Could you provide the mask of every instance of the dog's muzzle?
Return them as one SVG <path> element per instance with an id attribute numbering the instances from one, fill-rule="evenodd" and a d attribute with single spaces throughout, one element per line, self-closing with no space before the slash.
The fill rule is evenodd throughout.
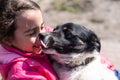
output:
<path id="1" fill-rule="evenodd" d="M 54 41 L 51 35 L 49 34 L 51 33 L 40 33 L 39 36 L 40 40 L 41 40 L 45 47 L 43 48 L 47 48 L 51 47 L 54 42 Z"/>

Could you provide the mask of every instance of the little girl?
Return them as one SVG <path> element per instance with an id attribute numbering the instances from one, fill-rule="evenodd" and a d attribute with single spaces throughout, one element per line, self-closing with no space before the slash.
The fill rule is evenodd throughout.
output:
<path id="1" fill-rule="evenodd" d="M 34 2 L 30 0 L 0 0 L 0 72 L 2 76 L 3 80 L 58 80 L 54 71 L 46 55 L 44 54 L 42 54 L 42 47 L 43 45 L 39 39 L 38 36 L 40 32 L 49 31 L 50 31 L 50 28 L 45 27 L 44 24 L 41 11 L 39 5 L 38 5 Z"/>

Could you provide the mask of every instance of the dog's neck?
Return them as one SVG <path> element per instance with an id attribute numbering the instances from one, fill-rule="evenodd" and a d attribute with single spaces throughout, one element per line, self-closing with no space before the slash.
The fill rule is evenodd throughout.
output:
<path id="1" fill-rule="evenodd" d="M 79 66 L 83 67 L 81 66 L 86 66 L 87 65 L 93 61 L 95 59 L 96 55 L 100 54 L 99 53 L 95 51 L 91 52 L 93 53 L 89 52 L 91 53 L 81 53 L 77 55 L 74 53 L 74 56 L 73 54 L 65 55 L 67 54 L 58 55 L 60 56 L 56 58 L 56 62 L 60 63 L 58 64 L 64 67 L 74 68 Z M 55 58 L 54 57 L 54 59 L 55 59 Z"/>
<path id="2" fill-rule="evenodd" d="M 65 65 L 65 67 L 68 67 L 70 69 L 74 68 L 74 69 L 81 66 L 81 68 L 86 66 L 88 64 L 94 60 L 94 57 L 90 57 L 86 58 L 83 62 L 82 60 L 80 64 L 74 64 L 74 66 Z"/>
<path id="3" fill-rule="evenodd" d="M 85 66 L 94 60 L 95 57 L 93 56 L 89 57 L 87 57 L 81 61 L 73 61 L 73 63 L 71 62 L 70 64 L 66 64 L 65 66 L 71 68 L 73 68 L 81 66 L 81 67 Z M 79 59 L 78 58 L 78 60 L 79 60 Z"/>

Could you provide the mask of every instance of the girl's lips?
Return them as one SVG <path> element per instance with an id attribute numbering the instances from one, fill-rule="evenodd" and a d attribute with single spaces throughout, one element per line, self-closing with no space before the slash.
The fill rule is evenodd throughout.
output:
<path id="1" fill-rule="evenodd" d="M 43 50 L 43 48 L 47 48 L 47 44 L 46 46 L 45 43 L 41 40 L 40 39 L 40 44 L 36 44 L 34 47 L 34 52 L 37 54 L 41 54 L 41 53 Z"/>
<path id="2" fill-rule="evenodd" d="M 43 41 L 42 41 L 38 36 L 35 44 L 35 47 L 40 48 L 41 47 L 46 48 L 47 47 Z"/>
<path id="3" fill-rule="evenodd" d="M 44 50 L 42 49 L 47 48 L 47 46 L 43 41 L 38 38 L 40 37 L 38 37 L 34 46 L 33 47 L 34 52 L 38 54 L 39 54 Z"/>
<path id="4" fill-rule="evenodd" d="M 36 54 L 40 54 L 42 51 L 42 46 L 44 46 L 42 42 L 41 41 L 40 39 L 39 41 L 39 36 L 36 41 L 34 47 L 33 45 L 33 50 Z"/>
<path id="5" fill-rule="evenodd" d="M 39 46 L 39 49 L 38 47 L 34 47 L 34 53 L 39 54 L 43 51 L 42 50 Z"/>

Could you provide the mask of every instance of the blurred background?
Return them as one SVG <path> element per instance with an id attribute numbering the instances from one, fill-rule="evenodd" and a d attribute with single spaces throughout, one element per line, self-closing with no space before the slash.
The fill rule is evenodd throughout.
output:
<path id="1" fill-rule="evenodd" d="M 40 4 L 43 13 L 43 17 L 46 25 L 48 25 L 52 27 L 54 27 L 58 24 L 68 22 L 72 22 L 83 25 L 88 28 L 92 30 L 100 37 L 102 45 L 101 53 L 106 57 L 114 64 L 116 68 L 120 70 L 120 61 L 119 63 L 120 57 L 120 0 L 35 0 L 36 2 Z"/>

